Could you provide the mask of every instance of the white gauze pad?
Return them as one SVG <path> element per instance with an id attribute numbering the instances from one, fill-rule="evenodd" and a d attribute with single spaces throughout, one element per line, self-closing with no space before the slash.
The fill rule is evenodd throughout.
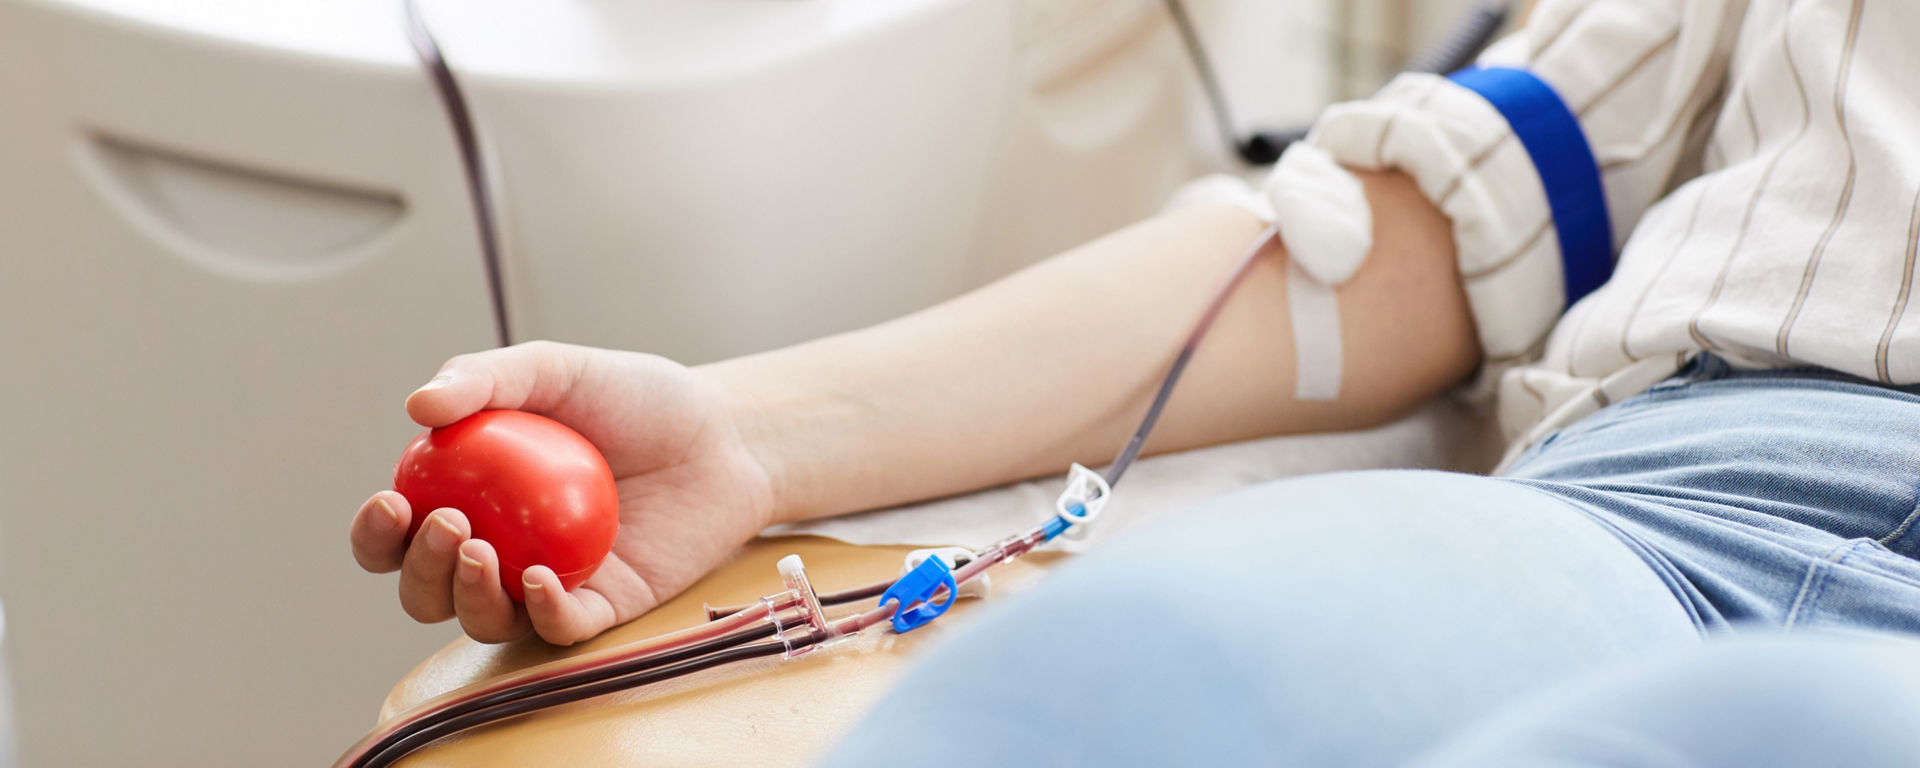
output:
<path id="1" fill-rule="evenodd" d="M 1319 147 L 1302 142 L 1289 148 L 1265 183 L 1266 196 L 1273 206 L 1274 220 L 1292 259 L 1324 286 L 1339 286 L 1351 278 L 1371 250 L 1372 213 L 1360 180 Z"/>

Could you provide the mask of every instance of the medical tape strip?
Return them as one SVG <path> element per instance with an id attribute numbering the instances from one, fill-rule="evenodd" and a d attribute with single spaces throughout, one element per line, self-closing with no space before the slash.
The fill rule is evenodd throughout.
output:
<path id="1" fill-rule="evenodd" d="M 1295 351 L 1295 399 L 1303 401 L 1329 401 L 1337 399 L 1342 386 L 1343 348 L 1338 303 L 1334 289 L 1316 280 L 1296 262 L 1288 261 L 1287 294 Z"/>
<path id="2" fill-rule="evenodd" d="M 1335 289 L 1353 276 L 1372 249 L 1372 212 L 1361 182 L 1322 148 L 1305 142 L 1291 146 L 1266 183 L 1266 197 L 1273 207 L 1274 219 L 1288 252 L 1288 303 L 1295 350 L 1295 399 L 1303 401 L 1327 401 L 1337 399 L 1343 383 L 1343 342 Z"/>
<path id="3" fill-rule="evenodd" d="M 1449 79 L 1486 99 L 1505 118 L 1530 157 L 1545 191 L 1562 256 L 1565 303 L 1567 308 L 1605 283 L 1613 270 L 1613 244 L 1611 224 L 1599 166 L 1577 117 L 1547 82 L 1525 70 L 1496 67 L 1472 67 L 1452 74 Z"/>

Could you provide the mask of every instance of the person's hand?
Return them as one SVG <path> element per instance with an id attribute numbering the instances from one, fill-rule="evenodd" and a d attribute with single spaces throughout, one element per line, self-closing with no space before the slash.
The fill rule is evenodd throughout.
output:
<path id="1" fill-rule="evenodd" d="M 352 518 L 350 537 L 355 558 L 369 572 L 399 571 L 400 604 L 412 618 L 429 624 L 457 616 L 465 633 L 481 642 L 506 642 L 533 631 L 548 642 L 567 646 L 644 613 L 687 587 L 771 521 L 773 494 L 768 475 L 745 445 L 717 386 L 687 368 L 655 356 L 538 342 L 456 357 L 405 402 L 409 415 L 424 427 L 444 426 L 484 409 L 516 409 L 546 415 L 580 432 L 604 454 L 618 482 L 621 526 L 610 555 L 586 582 L 566 593 L 549 567 L 533 566 L 524 571 L 525 606 L 512 602 L 499 582 L 499 563 L 492 545 L 470 537 L 469 522 L 458 509 L 417 510 L 393 490 L 375 493 Z M 413 515 L 429 515 L 410 544 L 404 538 Z"/>

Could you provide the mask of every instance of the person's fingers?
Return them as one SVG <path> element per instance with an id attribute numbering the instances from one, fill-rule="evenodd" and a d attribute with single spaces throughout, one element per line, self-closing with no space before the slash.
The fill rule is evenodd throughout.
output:
<path id="1" fill-rule="evenodd" d="M 548 412 L 564 400 L 581 374 L 585 358 L 579 348 L 545 341 L 537 341 L 455 357 L 443 365 L 438 374 L 409 396 L 405 404 L 410 417 L 425 427 L 445 426 L 483 409 L 525 410 L 540 413 Z"/>
<path id="2" fill-rule="evenodd" d="M 422 623 L 434 623 L 453 617 L 452 581 L 459 547 L 471 534 L 465 516 L 455 509 L 443 508 L 432 512 L 419 529 L 403 560 L 399 582 L 399 594 L 402 606 L 409 616 Z"/>
<path id="3" fill-rule="evenodd" d="M 354 516 L 350 525 L 350 541 L 355 559 L 362 568 L 372 573 L 387 573 L 400 568 L 406 547 L 406 532 L 411 519 L 410 507 L 404 497 L 394 491 L 381 491 L 369 499 Z"/>
<path id="4" fill-rule="evenodd" d="M 510 598 L 501 583 L 497 553 L 487 541 L 469 538 L 458 547 L 452 596 L 454 610 L 465 633 L 474 640 L 485 643 L 501 643 L 520 638 L 529 632 L 529 623 L 526 616 Z"/>
<path id="5" fill-rule="evenodd" d="M 583 587 L 570 592 L 564 590 L 557 576 L 546 566 L 536 565 L 523 572 L 523 586 L 526 610 L 534 629 L 541 638 L 552 644 L 565 646 L 591 638 L 616 623 L 616 611 L 606 597 L 593 589 Z"/>

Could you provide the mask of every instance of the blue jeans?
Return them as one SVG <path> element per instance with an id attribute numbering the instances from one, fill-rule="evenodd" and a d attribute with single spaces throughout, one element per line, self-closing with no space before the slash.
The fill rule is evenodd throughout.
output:
<path id="1" fill-rule="evenodd" d="M 1920 526 L 1914 526 L 1920 470 L 1920 396 L 1819 371 L 1737 372 L 1705 356 L 1676 378 L 1555 434 L 1498 479 L 1431 472 L 1339 473 L 1271 483 L 1228 496 L 1087 556 L 943 639 L 826 761 L 828 765 L 1096 764 L 1481 765 L 1533 764 L 1686 765 L 1801 763 L 1920 765 L 1920 749 L 1908 735 L 1920 718 L 1919 643 L 1897 636 L 1920 628 Z M 1874 634 L 1871 640 L 1831 638 L 1841 632 Z"/>

